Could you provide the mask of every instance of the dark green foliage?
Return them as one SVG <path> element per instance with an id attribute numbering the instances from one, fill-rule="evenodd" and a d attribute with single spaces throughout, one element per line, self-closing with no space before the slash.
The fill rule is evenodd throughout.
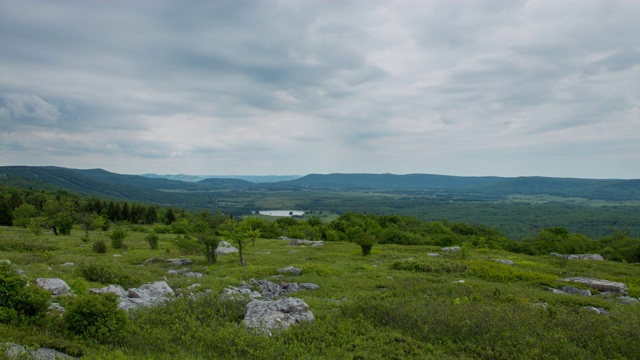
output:
<path id="1" fill-rule="evenodd" d="M 171 225 L 172 223 L 176 221 L 176 217 L 174 213 L 172 208 L 169 208 L 166 212 L 163 219 L 163 223 L 166 225 Z"/>
<path id="2" fill-rule="evenodd" d="M 83 339 L 104 344 L 114 344 L 122 342 L 126 338 L 127 334 L 129 321 L 125 311 L 118 308 L 118 298 L 115 294 L 95 295 L 91 294 L 75 298 L 67 308 L 63 316 L 66 331 Z"/>
<path id="3" fill-rule="evenodd" d="M 97 253 L 102 254 L 106 253 L 107 249 L 107 247 L 106 242 L 102 239 L 98 239 L 93 242 L 92 247 L 93 251 Z"/>
<path id="4" fill-rule="evenodd" d="M 192 236 L 196 238 L 201 247 L 201 250 L 210 265 L 216 262 L 217 258 L 216 250 L 220 241 L 220 239 L 214 232 L 209 223 L 205 220 L 198 220 L 192 225 L 190 233 Z"/>
<path id="5" fill-rule="evenodd" d="M 467 269 L 467 265 L 461 263 L 453 262 L 449 260 L 445 261 L 430 261 L 422 260 L 424 261 L 412 260 L 396 260 L 391 264 L 391 269 L 396 270 L 400 270 L 431 273 L 464 273 Z"/>
<path id="6" fill-rule="evenodd" d="M 126 231 L 123 228 L 119 227 L 115 229 L 111 232 L 111 233 L 107 235 L 111 240 L 111 244 L 114 249 L 120 249 L 124 247 L 124 240 L 128 235 Z"/>
<path id="7" fill-rule="evenodd" d="M 136 286 L 140 283 L 140 279 L 137 278 L 129 272 L 123 270 L 107 262 L 103 263 L 95 261 L 88 261 L 80 264 L 74 269 L 77 275 L 81 276 L 88 281 L 98 282 L 106 285 L 111 284 L 117 284 L 127 288 Z"/>
<path id="8" fill-rule="evenodd" d="M 58 247 L 52 243 L 41 241 L 31 238 L 21 238 L 17 239 L 3 239 L 0 242 L 0 251 L 5 251 L 9 252 L 12 251 L 24 253 L 33 252 L 40 253 L 44 253 L 48 251 L 53 251 L 58 249 Z"/>
<path id="9" fill-rule="evenodd" d="M 151 249 L 157 249 L 158 247 L 159 237 L 155 232 L 151 231 L 150 233 L 145 236 L 145 240 L 148 242 Z"/>
<path id="10" fill-rule="evenodd" d="M 49 304 L 50 293 L 34 285 L 28 286 L 26 279 L 18 274 L 10 265 L 4 262 L 0 262 L 0 321 L 5 322 L 10 322 L 25 317 L 35 318 L 44 315 Z"/>

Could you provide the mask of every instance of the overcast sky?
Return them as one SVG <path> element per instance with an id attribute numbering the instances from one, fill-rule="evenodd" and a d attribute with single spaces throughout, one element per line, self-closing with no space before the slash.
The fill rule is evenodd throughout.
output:
<path id="1" fill-rule="evenodd" d="M 593 178 L 640 178 L 640 1 L 549 1 L 361 1 L 18 1 L 0 0 L 0 165 L 52 165 L 76 168 L 99 168 L 126 174 L 247 174 L 370 173 L 580 177 Z"/>

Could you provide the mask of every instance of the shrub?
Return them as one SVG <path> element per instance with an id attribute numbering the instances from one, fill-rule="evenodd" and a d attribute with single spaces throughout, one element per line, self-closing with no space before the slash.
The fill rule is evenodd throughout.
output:
<path id="1" fill-rule="evenodd" d="M 93 340 L 99 343 L 118 343 L 125 339 L 128 325 L 128 318 L 124 310 L 119 309 L 116 294 L 92 295 L 81 296 L 77 298 L 68 306 L 63 318 L 66 331 L 83 339 L 88 340 Z"/>
<path id="2" fill-rule="evenodd" d="M 400 270 L 431 273 L 459 273 L 467 271 L 467 266 L 463 264 L 444 262 L 419 261 L 415 260 L 396 260 L 391 264 L 391 269 L 396 270 Z"/>
<path id="3" fill-rule="evenodd" d="M 107 249 L 107 247 L 105 241 L 101 239 L 94 241 L 93 245 L 93 251 L 97 253 L 102 254 L 106 253 Z"/>
<path id="4" fill-rule="evenodd" d="M 109 264 L 110 265 L 101 264 L 97 262 L 86 262 L 77 266 L 75 270 L 78 275 L 89 281 L 98 282 L 104 284 L 117 284 L 126 287 L 131 287 L 141 282 L 139 279 L 126 273 L 120 269 Z"/>
<path id="5" fill-rule="evenodd" d="M 145 240 L 149 243 L 151 249 L 156 249 L 158 248 L 159 236 L 153 231 L 150 232 L 150 233 L 145 236 Z"/>
<path id="6" fill-rule="evenodd" d="M 11 321 L 23 316 L 30 317 L 37 317 L 45 314 L 46 310 L 49 305 L 50 297 L 50 293 L 43 289 L 36 286 L 28 286 L 27 280 L 14 271 L 9 264 L 2 262 L 0 265 L 0 310 L 0 319 L 3 321 Z"/>
<path id="7" fill-rule="evenodd" d="M 179 248 L 182 254 L 187 255 L 193 255 L 201 253 L 201 245 L 197 241 L 197 240 L 193 238 L 188 235 L 177 235 L 174 241 L 175 245 Z"/>
<path id="8" fill-rule="evenodd" d="M 556 284 L 557 276 L 538 272 L 529 271 L 512 266 L 493 262 L 483 262 L 478 261 L 470 263 L 468 273 L 473 276 L 486 280 L 506 283 L 509 282 L 523 281 L 550 286 L 554 286 Z"/>
<path id="9" fill-rule="evenodd" d="M 109 234 L 108 235 L 108 236 L 111 240 L 112 247 L 115 249 L 119 249 L 123 248 L 124 244 L 123 243 L 124 240 L 127 236 L 128 235 L 125 230 L 119 227 L 118 227 Z"/>

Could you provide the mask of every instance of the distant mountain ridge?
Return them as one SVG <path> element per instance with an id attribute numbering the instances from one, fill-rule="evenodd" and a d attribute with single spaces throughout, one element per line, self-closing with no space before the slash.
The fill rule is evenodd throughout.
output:
<path id="1" fill-rule="evenodd" d="M 215 178 L 228 179 L 236 179 L 243 180 L 257 184 L 262 183 L 270 183 L 294 180 L 300 178 L 300 175 L 187 175 L 183 174 L 173 175 L 143 174 L 140 176 L 151 178 L 163 178 L 171 180 L 176 180 L 190 182 L 198 182 L 207 179 Z"/>
<path id="2" fill-rule="evenodd" d="M 397 175 L 393 174 L 310 174 L 293 180 L 257 183 L 237 178 L 209 178 L 196 181 L 192 178 L 188 181 L 166 178 L 162 176 L 144 175 L 126 175 L 114 173 L 101 169 L 76 169 L 48 166 L 41 167 L 27 166 L 0 166 L 0 185 L 9 185 L 57 190 L 62 189 L 77 192 L 82 194 L 160 203 L 184 203 L 191 201 L 183 194 L 216 191 L 249 191 L 306 190 L 329 191 L 378 191 L 447 192 L 459 194 L 478 194 L 490 196 L 503 196 L 517 194 L 531 195 L 540 194 L 619 201 L 628 200 L 640 200 L 640 180 L 589 179 L 536 177 L 519 177 L 513 178 L 489 176 L 481 177 L 467 177 L 426 174 Z M 176 175 L 176 177 L 188 177 L 188 175 Z"/>

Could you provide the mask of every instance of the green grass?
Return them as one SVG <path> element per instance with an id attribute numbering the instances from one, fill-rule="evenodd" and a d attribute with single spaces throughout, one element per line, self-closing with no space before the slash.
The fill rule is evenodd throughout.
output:
<path id="1" fill-rule="evenodd" d="M 609 262 L 562 262 L 551 256 L 536 257 L 483 249 L 471 249 L 466 260 L 458 252 L 433 258 L 427 254 L 440 251 L 438 247 L 426 246 L 375 245 L 370 256 L 363 257 L 359 246 L 352 243 L 327 243 L 320 247 L 288 247 L 286 241 L 260 239 L 244 253 L 249 266 L 241 267 L 237 254 L 219 256 L 216 264 L 208 264 L 203 255 L 183 255 L 174 243 L 175 234 L 159 234 L 158 249 L 150 249 L 143 232 L 129 231 L 123 249 L 115 250 L 109 244 L 106 254 L 96 254 L 89 243 L 81 242 L 82 232 L 75 228 L 69 236 L 54 236 L 48 233 L 36 237 L 24 229 L 5 227 L 0 229 L 0 259 L 8 259 L 30 279 L 41 277 L 60 277 L 80 293 L 85 293 L 88 287 L 101 287 L 110 284 L 97 278 L 86 280 L 79 268 L 92 266 L 130 287 L 165 279 L 178 294 L 188 294 L 187 286 L 197 282 L 203 285 L 193 291 L 199 293 L 211 288 L 214 293 L 194 299 L 183 297 L 165 306 L 134 312 L 127 340 L 116 344 L 99 344 L 65 335 L 58 320 L 39 324 L 11 324 L 0 326 L 0 339 L 36 347 L 50 347 L 90 359 L 133 358 L 145 359 L 266 358 L 300 359 L 400 359 L 493 358 L 497 359 L 560 358 L 596 359 L 633 357 L 640 353 L 640 305 L 624 305 L 603 298 L 553 294 L 546 288 L 567 285 L 556 279 L 572 276 L 594 277 L 626 282 L 633 296 L 640 296 L 640 269 L 638 265 Z M 284 333 L 269 338 L 250 334 L 241 324 L 242 306 L 221 301 L 218 296 L 224 287 L 252 279 L 268 279 L 278 274 L 277 269 L 291 265 L 302 268 L 302 276 L 285 277 L 284 281 L 309 282 L 321 285 L 317 291 L 302 291 L 294 295 L 306 301 L 317 318 L 313 323 L 296 326 Z M 205 276 L 197 279 L 167 274 L 168 269 L 179 268 L 163 262 L 141 264 L 151 257 L 170 258 L 190 257 L 195 263 L 188 268 Z M 586 306 L 605 307 L 611 314 L 605 317 L 581 309 Z M 509 259 L 515 261 L 515 267 L 496 263 L 494 259 Z M 104 233 L 92 232 L 91 239 L 106 238 Z M 73 261 L 73 268 L 62 265 Z"/>

